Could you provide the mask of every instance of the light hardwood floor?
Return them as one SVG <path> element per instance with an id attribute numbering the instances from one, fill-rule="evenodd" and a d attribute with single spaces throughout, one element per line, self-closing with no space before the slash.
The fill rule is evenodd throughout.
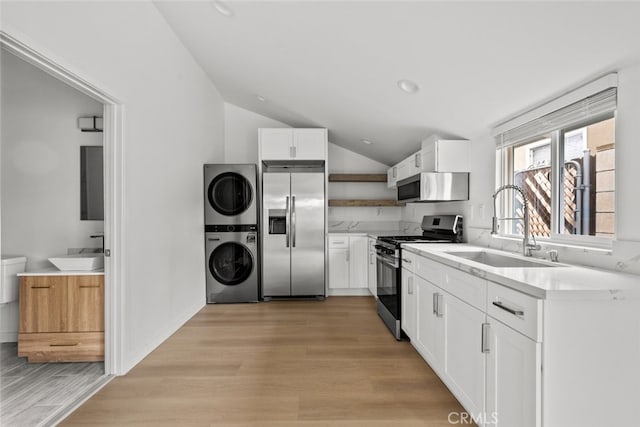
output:
<path id="1" fill-rule="evenodd" d="M 254 426 L 450 426 L 448 414 L 464 410 L 408 342 L 396 342 L 376 314 L 374 298 L 368 297 L 332 297 L 324 301 L 292 301 L 228 305 L 208 305 L 158 348 L 125 376 L 116 378 L 61 423 L 67 426 L 81 425 Z"/>

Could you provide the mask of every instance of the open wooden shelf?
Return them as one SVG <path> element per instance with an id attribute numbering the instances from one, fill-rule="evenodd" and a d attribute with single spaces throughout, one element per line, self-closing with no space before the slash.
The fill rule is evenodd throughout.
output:
<path id="1" fill-rule="evenodd" d="M 387 182 L 387 174 L 329 174 L 329 182 Z"/>
<path id="2" fill-rule="evenodd" d="M 398 207 L 405 206 L 405 202 L 397 202 L 396 200 L 388 199 L 373 200 L 355 199 L 331 199 L 327 202 L 329 207 Z"/>

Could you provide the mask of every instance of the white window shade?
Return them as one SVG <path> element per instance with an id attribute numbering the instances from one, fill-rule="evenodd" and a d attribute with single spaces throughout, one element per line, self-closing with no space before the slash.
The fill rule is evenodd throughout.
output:
<path id="1" fill-rule="evenodd" d="M 555 130 L 566 128 L 588 122 L 615 111 L 617 104 L 617 88 L 613 87 L 585 98 L 575 103 L 571 104 L 514 128 L 500 133 L 500 143 L 504 146 L 511 145 L 531 138 L 537 136 L 543 135 Z"/>

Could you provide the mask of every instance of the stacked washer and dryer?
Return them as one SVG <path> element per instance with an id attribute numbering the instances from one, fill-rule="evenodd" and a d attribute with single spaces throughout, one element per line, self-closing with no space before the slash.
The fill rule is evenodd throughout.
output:
<path id="1" fill-rule="evenodd" d="M 207 303 L 224 303 L 257 302 L 259 297 L 258 209 L 257 168 L 255 164 L 205 164 L 204 169 L 206 286 Z"/>

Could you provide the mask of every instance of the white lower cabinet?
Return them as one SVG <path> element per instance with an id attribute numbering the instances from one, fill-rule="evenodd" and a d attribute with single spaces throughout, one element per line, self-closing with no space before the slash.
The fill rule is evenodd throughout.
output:
<path id="1" fill-rule="evenodd" d="M 514 296 L 507 293 L 508 299 L 493 284 L 450 267 L 431 261 L 423 263 L 424 258 L 415 256 L 416 269 L 412 271 L 402 268 L 402 327 L 412 344 L 474 419 L 478 426 L 540 426 L 540 378 L 541 344 L 487 315 L 487 287 L 492 287 L 491 297 L 513 305 Z M 539 315 L 534 309 L 526 315 Z M 419 268 L 424 264 L 430 268 Z M 520 323 L 522 318 L 514 317 Z M 432 283 L 429 278 L 439 283 Z"/>
<path id="2" fill-rule="evenodd" d="M 485 313 L 449 294 L 445 294 L 443 298 L 444 304 L 444 321 L 445 325 L 444 338 L 445 347 L 444 376 L 443 380 L 465 408 L 472 416 L 484 415 L 485 403 L 485 354 L 482 350 L 482 330 L 486 317 Z"/>
<path id="3" fill-rule="evenodd" d="M 368 294 L 369 283 L 368 282 L 368 258 L 367 235 L 360 235 L 333 234 L 329 236 L 329 290 L 337 290 L 333 295 L 341 294 L 346 295 L 364 295 Z"/>
<path id="4" fill-rule="evenodd" d="M 376 252 L 375 245 L 376 239 L 372 238 L 368 238 L 368 287 L 371 294 L 375 297 L 377 297 L 377 267 Z"/>
<path id="5" fill-rule="evenodd" d="M 438 375 L 480 427 L 565 427 L 638 426 L 634 409 L 639 401 L 640 363 L 640 301 L 633 293 L 627 298 L 596 293 L 584 294 L 579 289 L 574 295 L 570 291 L 556 298 L 541 299 L 483 278 L 482 272 L 473 275 L 404 249 L 403 254 L 413 254 L 412 270 L 403 269 L 402 282 L 404 286 L 402 314 L 403 328 L 411 339 L 411 343 Z"/>
<path id="6" fill-rule="evenodd" d="M 414 279 L 417 292 L 416 308 L 417 318 L 417 329 L 415 339 L 412 339 L 412 344 L 435 371 L 440 374 L 444 369 L 445 340 L 444 293 L 441 289 L 424 279 L 416 275 Z"/>
<path id="7" fill-rule="evenodd" d="M 401 278 L 401 326 L 406 335 L 413 341 L 416 337 L 417 319 L 417 294 L 414 280 L 415 278 L 412 272 L 404 268 L 403 267 Z"/>
<path id="8" fill-rule="evenodd" d="M 486 420 L 488 424 L 503 427 L 517 426 L 524 427 L 535 427 L 541 425 L 539 396 L 541 392 L 541 344 L 525 336 L 495 319 L 488 317 L 488 338 L 486 400 Z"/>

